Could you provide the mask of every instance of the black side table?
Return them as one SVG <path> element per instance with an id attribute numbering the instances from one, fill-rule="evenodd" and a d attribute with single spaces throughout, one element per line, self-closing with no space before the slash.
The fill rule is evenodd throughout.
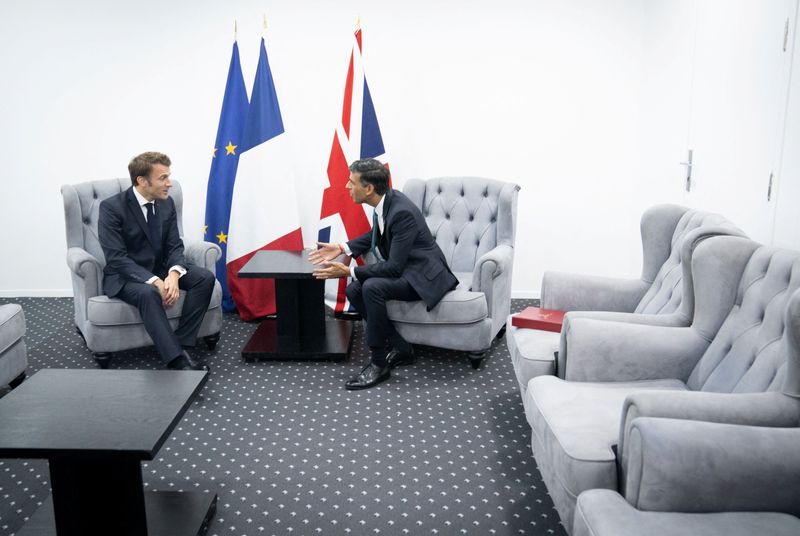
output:
<path id="1" fill-rule="evenodd" d="M 353 325 L 348 321 L 325 317 L 324 290 L 325 281 L 314 279 L 312 273 L 317 267 L 308 260 L 308 251 L 272 251 L 264 250 L 256 253 L 238 272 L 239 278 L 271 278 L 275 279 L 276 319 L 265 319 L 242 350 L 242 355 L 247 362 L 259 359 L 327 359 L 342 360 L 348 357 L 352 340 Z"/>
<path id="2" fill-rule="evenodd" d="M 204 534 L 216 506 L 217 494 L 194 491 L 180 492 L 143 492 L 141 461 L 152 460 L 206 382 L 209 373 L 196 371 L 59 370 L 47 369 L 40 371 L 0 400 L 0 458 L 48 458 L 52 494 L 17 534 L 21 536 L 196 536 Z"/>

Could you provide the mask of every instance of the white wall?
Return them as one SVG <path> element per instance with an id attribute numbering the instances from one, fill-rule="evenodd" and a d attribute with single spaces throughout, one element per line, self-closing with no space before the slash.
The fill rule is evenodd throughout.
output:
<path id="1" fill-rule="evenodd" d="M 168 152 L 185 193 L 184 227 L 188 238 L 200 239 L 206 184 L 231 48 L 233 19 L 238 19 L 242 65 L 248 89 L 253 83 L 263 9 L 269 8 L 268 51 L 287 129 L 294 136 L 300 190 L 306 197 L 305 230 L 315 230 L 333 131 L 340 116 L 344 81 L 356 16 L 362 16 L 367 73 L 396 183 L 401 186 L 407 178 L 467 174 L 511 180 L 521 184 L 514 294 L 535 294 L 545 269 L 581 270 L 598 274 L 637 275 L 639 263 L 638 219 L 650 200 L 641 195 L 638 149 L 643 60 L 643 9 L 641 0 L 418 1 L 260 2 L 246 0 L 213 3 L 144 1 L 122 4 L 86 0 L 67 3 L 53 1 L 7 4 L 0 15 L 0 63 L 4 71 L 0 92 L 0 144 L 5 150 L 2 180 L 5 202 L 0 212 L 4 258 L 0 265 L 0 295 L 61 295 L 70 293 L 59 185 L 125 175 L 129 157 L 147 149 Z"/>

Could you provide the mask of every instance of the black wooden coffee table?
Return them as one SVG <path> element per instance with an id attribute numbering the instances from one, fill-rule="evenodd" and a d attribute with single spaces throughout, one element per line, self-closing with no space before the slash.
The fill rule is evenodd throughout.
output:
<path id="1" fill-rule="evenodd" d="M 258 359 L 330 359 L 339 360 L 347 358 L 349 354 L 353 329 L 351 321 L 326 318 L 324 299 L 324 280 L 314 279 L 312 274 L 316 267 L 308 259 L 308 251 L 265 251 L 258 251 L 237 273 L 240 278 L 273 278 L 275 282 L 276 318 L 264 320 L 243 349 L 242 354 L 246 361 Z"/>
<path id="2" fill-rule="evenodd" d="M 198 492 L 144 492 L 141 465 L 142 460 L 152 460 L 206 382 L 209 373 L 200 371 L 53 370 L 45 368 L 0 400 L 0 458 L 47 458 L 49 462 L 52 496 L 40 507 L 17 536 L 87 536 L 102 535 L 129 536 L 196 536 L 204 533 L 216 506 L 217 494 Z"/>

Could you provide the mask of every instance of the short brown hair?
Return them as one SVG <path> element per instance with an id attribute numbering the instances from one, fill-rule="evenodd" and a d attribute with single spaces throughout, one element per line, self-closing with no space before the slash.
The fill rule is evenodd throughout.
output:
<path id="1" fill-rule="evenodd" d="M 129 162 L 128 167 L 132 185 L 136 187 L 137 177 L 141 176 L 147 178 L 155 164 L 160 164 L 166 166 L 171 166 L 171 161 L 167 155 L 159 152 L 145 152 L 136 156 Z"/>

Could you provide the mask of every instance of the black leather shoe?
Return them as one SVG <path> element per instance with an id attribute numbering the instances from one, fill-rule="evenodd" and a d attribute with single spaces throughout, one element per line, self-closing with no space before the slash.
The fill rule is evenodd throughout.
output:
<path id="1" fill-rule="evenodd" d="M 392 369 L 399 366 L 405 366 L 413 364 L 415 360 L 413 348 L 409 346 L 409 351 L 402 352 L 394 347 L 388 354 L 386 358 L 389 368 Z"/>
<path id="2" fill-rule="evenodd" d="M 170 370 L 187 370 L 206 371 L 210 371 L 210 367 L 205 364 L 200 364 L 193 361 L 186 351 L 183 351 L 178 357 L 170 361 L 167 365 Z"/>
<path id="3" fill-rule="evenodd" d="M 357 375 L 347 381 L 345 387 L 349 390 L 357 390 L 370 388 L 390 378 L 390 370 L 388 366 L 380 367 L 372 363 L 370 363 Z"/>

